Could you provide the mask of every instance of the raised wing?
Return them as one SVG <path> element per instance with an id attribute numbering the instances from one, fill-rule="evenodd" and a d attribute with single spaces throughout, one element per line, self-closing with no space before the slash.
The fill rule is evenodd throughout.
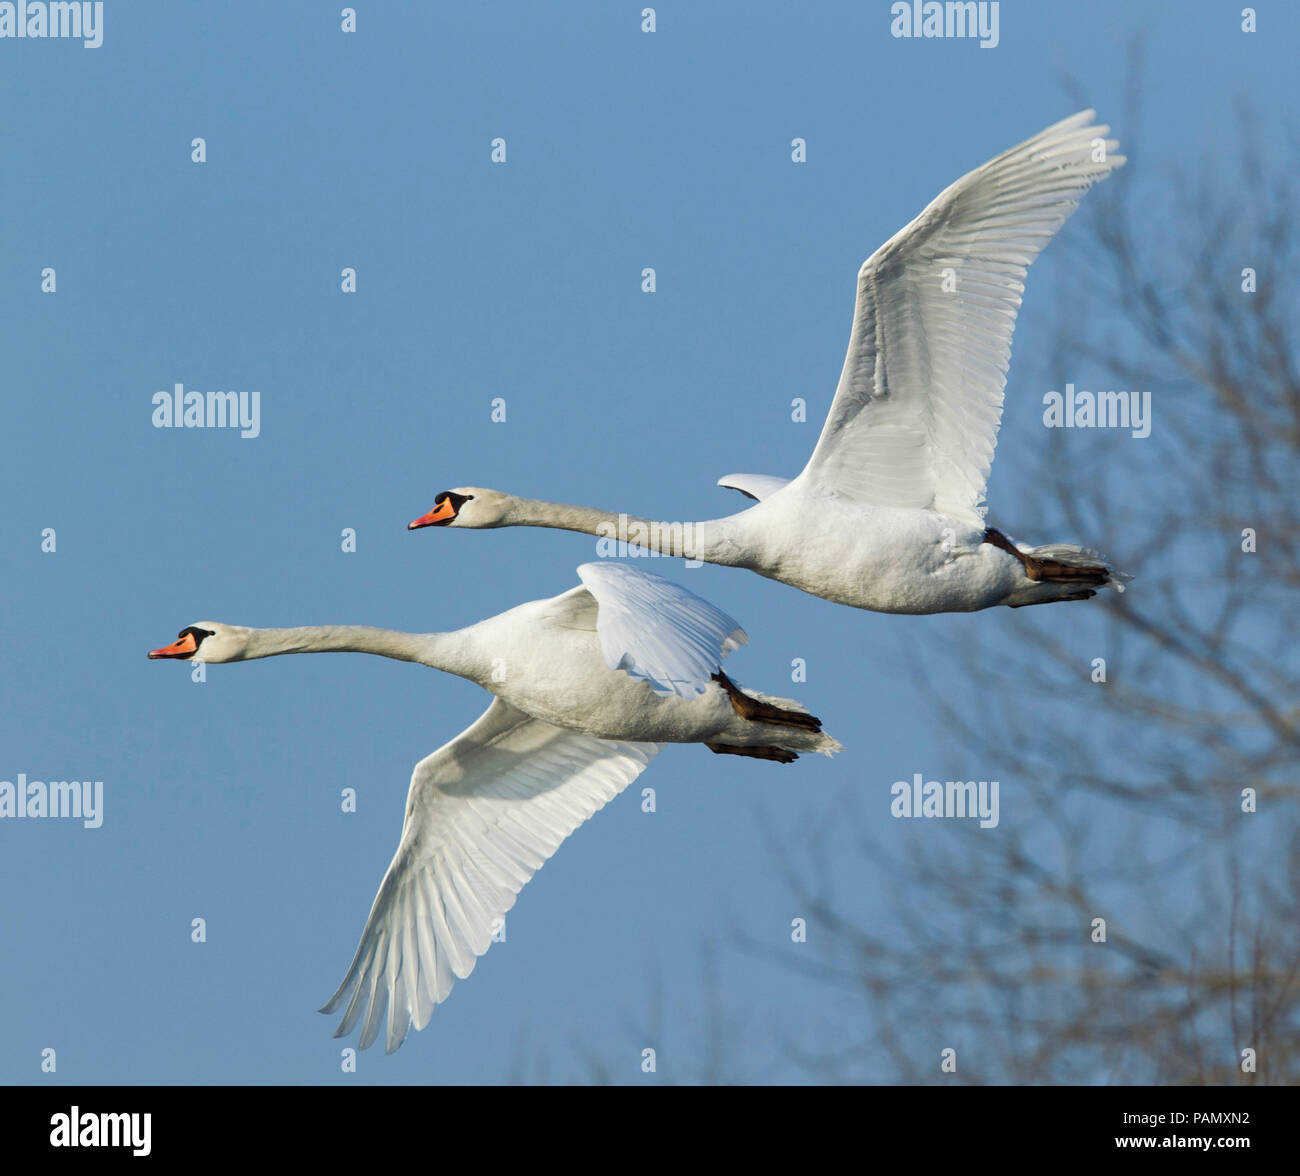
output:
<path id="1" fill-rule="evenodd" d="M 790 480 L 775 476 L 756 474 L 729 474 L 718 480 L 717 486 L 734 489 L 756 501 L 760 501 L 774 494 L 788 484 Z"/>
<path id="2" fill-rule="evenodd" d="M 413 772 L 401 841 L 372 906 L 353 961 L 341 985 L 321 1011 L 330 1014 L 347 1004 L 335 1036 L 345 1036 L 361 1021 L 360 1048 L 368 1048 L 386 1024 L 386 1051 L 391 1053 L 401 1045 L 411 1024 L 423 1029 L 435 1005 L 445 1000 L 456 978 L 466 978 L 491 943 L 495 922 L 512 907 L 521 888 L 574 830 L 636 778 L 662 745 L 601 740 L 536 721 L 497 698 L 483 715 L 462 734 L 420 762 Z"/>
<path id="3" fill-rule="evenodd" d="M 577 568 L 580 578 L 598 605 L 597 634 L 607 667 L 624 670 L 634 678 L 647 680 L 656 693 L 692 698 L 705 691 L 726 655 L 749 640 L 736 621 L 704 599 L 657 575 L 621 562 L 590 562 Z"/>
<path id="4" fill-rule="evenodd" d="M 1124 162 L 1104 125 L 1095 125 L 1090 109 L 1065 119 L 958 180 L 863 264 L 859 273 L 851 340 L 834 401 L 813 455 L 801 476 L 820 488 L 874 505 L 928 508 L 983 526 L 979 512 L 999 428 L 1011 342 L 1028 266 L 1074 210 L 1086 189 Z"/>

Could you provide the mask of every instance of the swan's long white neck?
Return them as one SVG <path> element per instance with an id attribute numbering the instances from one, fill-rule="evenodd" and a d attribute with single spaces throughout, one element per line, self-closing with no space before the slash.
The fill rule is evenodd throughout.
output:
<path id="1" fill-rule="evenodd" d="M 239 661 L 288 654 L 334 652 L 360 652 L 418 663 L 465 677 L 473 677 L 474 660 L 461 632 L 414 634 L 365 626 L 303 626 L 305 627 L 252 629 Z"/>
<path id="2" fill-rule="evenodd" d="M 624 542 L 666 555 L 712 563 L 732 563 L 729 545 L 724 541 L 722 520 L 695 522 L 665 522 L 587 507 L 513 496 L 508 517 L 509 524 L 560 529 L 589 534 L 614 542 Z"/>

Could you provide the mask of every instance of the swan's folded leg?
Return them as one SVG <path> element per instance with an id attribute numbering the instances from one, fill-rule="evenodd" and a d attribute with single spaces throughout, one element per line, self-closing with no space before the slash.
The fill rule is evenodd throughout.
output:
<path id="1" fill-rule="evenodd" d="M 755 698 L 741 690 L 723 672 L 719 671 L 713 674 L 713 681 L 718 682 L 727 694 L 736 712 L 746 720 L 781 724 L 817 732 L 821 731 L 822 725 L 819 719 L 805 712 L 782 708 Z"/>
<path id="2" fill-rule="evenodd" d="M 799 757 L 795 753 L 773 746 L 738 746 L 708 742 L 704 745 L 715 754 L 730 754 L 785 763 L 794 762 Z"/>
<path id="3" fill-rule="evenodd" d="M 985 531 L 982 541 L 1006 552 L 1024 563 L 1026 559 L 1024 555 L 1007 536 L 994 528 L 988 527 Z"/>
<path id="4" fill-rule="evenodd" d="M 1090 562 L 1082 551 L 1061 546 L 1026 550 L 1019 548 L 1005 535 L 993 528 L 986 528 L 983 541 L 1013 556 L 1022 563 L 1026 575 L 1031 581 L 1091 584 L 1103 585 L 1110 582 L 1114 573 L 1103 563 Z M 1083 599 L 1087 597 L 1072 595 L 1055 599 Z M 1035 555 L 1039 551 L 1052 554 Z M 1052 558 L 1053 554 L 1066 558 Z"/>

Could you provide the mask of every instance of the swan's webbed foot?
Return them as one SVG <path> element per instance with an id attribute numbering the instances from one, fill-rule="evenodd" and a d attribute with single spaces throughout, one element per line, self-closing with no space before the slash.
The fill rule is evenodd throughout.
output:
<path id="1" fill-rule="evenodd" d="M 823 727 L 819 719 L 805 712 L 789 710 L 756 699 L 742 691 L 722 672 L 718 671 L 713 676 L 713 681 L 718 682 L 727 694 L 736 712 L 743 718 L 750 721 L 765 722 L 791 726 L 819 733 Z"/>
<path id="2" fill-rule="evenodd" d="M 1020 604 L 1009 605 L 1010 608 L 1019 608 L 1028 607 L 1033 605 L 1090 599 L 1097 594 L 1095 590 L 1087 589 L 1081 591 L 1043 600 L 1027 601 Z"/>
<path id="3" fill-rule="evenodd" d="M 737 746 L 706 742 L 705 746 L 716 754 L 731 754 L 746 757 L 763 759 L 783 763 L 794 762 L 798 757 L 796 753 L 772 746 Z"/>

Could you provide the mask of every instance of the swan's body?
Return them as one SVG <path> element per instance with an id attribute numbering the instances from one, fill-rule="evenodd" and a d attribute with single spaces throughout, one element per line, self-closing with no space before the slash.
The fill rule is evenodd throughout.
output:
<path id="1" fill-rule="evenodd" d="M 423 664 L 473 680 L 496 696 L 481 719 L 414 768 L 401 841 L 375 900 L 349 973 L 323 1012 L 345 1009 L 337 1036 L 361 1023 L 360 1047 L 370 1046 L 384 1025 L 388 1052 L 399 1047 L 411 1024 L 423 1029 L 435 1004 L 445 999 L 455 978 L 467 976 L 522 886 L 573 830 L 635 779 L 664 743 L 705 743 L 711 750 L 787 761 L 800 752 L 831 754 L 840 746 L 799 703 L 740 690 L 719 671 L 723 658 L 748 639 L 729 616 L 677 585 L 627 565 L 589 564 L 578 569 L 584 584 L 552 599 L 530 602 L 466 628 L 448 633 L 410 634 L 353 625 L 260 630 L 205 621 L 185 628 L 175 643 L 149 656 L 220 663 L 309 652 L 365 652 Z"/>
<path id="2" fill-rule="evenodd" d="M 1028 266 L 1076 207 L 1085 190 L 1125 161 L 1087 110 L 1057 124 L 960 179 L 861 266 L 849 349 L 834 400 L 812 457 L 796 479 L 740 473 L 719 481 L 758 501 L 749 511 L 706 522 L 675 525 L 468 487 L 442 493 L 434 510 L 411 525 L 480 528 L 517 525 L 554 527 L 621 539 L 670 555 L 745 568 L 838 603 L 881 612 L 930 613 L 1081 599 L 1125 580 L 1096 553 L 1073 545 L 1035 547 L 1013 542 L 985 525 L 982 504 L 1000 421 L 1012 335 Z"/>
<path id="3" fill-rule="evenodd" d="M 781 490 L 751 508 L 714 524 L 722 554 L 741 550 L 747 555 L 741 566 L 836 603 L 888 613 L 926 613 L 975 610 L 1012 602 L 1025 581 L 1023 566 L 1006 553 L 984 542 L 985 528 L 929 510 L 864 506 L 844 498 L 797 488 Z M 801 541 L 792 544 L 787 537 L 797 534 Z"/>

